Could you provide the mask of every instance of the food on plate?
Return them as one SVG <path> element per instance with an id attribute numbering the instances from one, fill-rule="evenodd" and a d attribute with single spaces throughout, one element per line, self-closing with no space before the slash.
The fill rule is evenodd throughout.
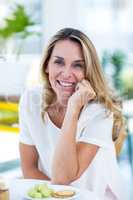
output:
<path id="1" fill-rule="evenodd" d="M 55 191 L 51 188 L 45 183 L 41 183 L 43 184 L 37 184 L 33 187 L 29 189 L 27 193 L 28 197 L 30 197 L 34 199 L 34 198 L 37 199 L 35 198 L 40 199 L 42 199 L 50 197 L 59 198 L 57 199 L 62 198 L 60 199 L 65 198 L 71 197 L 75 195 L 75 191 L 71 190 L 61 190 Z"/>
<path id="2" fill-rule="evenodd" d="M 39 184 L 37 185 L 36 185 L 29 190 L 27 194 L 28 194 L 29 197 L 36 198 L 43 198 L 52 197 L 53 189 L 50 188 L 46 185 L 48 184 Z"/>
<path id="3" fill-rule="evenodd" d="M 59 198 L 64 198 L 71 197 L 75 195 L 75 191 L 69 190 L 62 190 L 60 191 L 56 191 L 52 193 L 52 197 Z"/>

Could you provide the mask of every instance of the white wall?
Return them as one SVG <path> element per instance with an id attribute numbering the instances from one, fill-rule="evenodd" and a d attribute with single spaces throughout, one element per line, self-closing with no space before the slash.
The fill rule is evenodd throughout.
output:
<path id="1" fill-rule="evenodd" d="M 37 71 L 38 73 L 39 69 L 40 56 L 34 55 L 21 55 L 19 59 L 17 61 L 16 58 L 13 56 L 7 57 L 6 60 L 0 59 L 0 95 L 17 95 L 21 94 L 24 89 L 28 83 L 29 80 L 27 79 L 30 78 L 30 79 L 32 78 L 27 76 L 30 74 L 31 68 L 33 72 L 36 67 L 36 77 L 33 78 L 38 78 Z"/>
<path id="2" fill-rule="evenodd" d="M 50 37 L 54 35 L 59 29 L 67 27 L 75 27 L 75 28 L 79 26 L 78 15 L 78 1 L 76 0 L 55 0 L 57 1 L 50 0 L 46 0 L 42 2 L 43 10 L 43 15 L 42 19 L 43 21 L 44 39 L 44 45 L 46 45 Z"/>

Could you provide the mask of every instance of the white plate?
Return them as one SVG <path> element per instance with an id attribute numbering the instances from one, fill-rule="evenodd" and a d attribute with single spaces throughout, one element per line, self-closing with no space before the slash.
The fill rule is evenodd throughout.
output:
<path id="1" fill-rule="evenodd" d="M 70 200 L 74 199 L 73 200 L 78 198 L 81 194 L 80 190 L 77 188 L 71 186 L 61 185 L 53 185 L 49 183 L 45 182 L 47 181 L 41 181 L 37 180 L 32 183 L 34 184 L 30 184 L 30 186 L 27 190 L 24 196 L 25 199 L 34 200 Z M 48 187 L 51 188 L 56 191 L 66 190 L 70 190 L 75 191 L 75 195 L 71 197 L 65 198 L 56 198 L 52 197 L 46 198 L 33 198 L 28 196 L 27 193 L 29 189 L 33 187 L 37 184 L 41 184 L 43 183 L 47 183 Z"/>

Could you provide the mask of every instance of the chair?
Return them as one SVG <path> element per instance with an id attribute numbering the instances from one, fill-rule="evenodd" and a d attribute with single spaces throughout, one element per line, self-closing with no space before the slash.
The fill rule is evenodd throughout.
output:
<path id="1" fill-rule="evenodd" d="M 1 101 L 0 104 L 0 131 L 18 132 L 19 131 L 18 127 L 15 127 L 12 125 L 17 124 L 18 124 L 18 103 L 10 102 Z"/>

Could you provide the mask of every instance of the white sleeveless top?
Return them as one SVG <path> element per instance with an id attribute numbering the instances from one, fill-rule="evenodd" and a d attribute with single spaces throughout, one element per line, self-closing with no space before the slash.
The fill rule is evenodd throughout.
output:
<path id="1" fill-rule="evenodd" d="M 79 179 L 71 183 L 71 185 L 85 189 L 88 189 L 95 192 L 102 199 L 115 199 L 124 200 L 127 198 L 125 197 L 126 193 L 123 186 L 123 182 L 117 162 L 114 144 L 112 140 L 112 135 L 113 117 L 111 113 L 107 118 L 105 112 L 105 108 L 101 104 L 95 103 L 90 103 L 84 107 L 80 115 L 77 126 L 77 134 L 76 141 L 94 144 L 100 147 L 95 157 L 90 164 L 86 170 Z M 20 127 L 20 142 L 29 145 L 35 145 L 39 155 L 39 167 L 41 171 L 45 173 L 49 177 L 51 177 L 51 168 L 54 150 L 57 142 L 60 136 L 60 129 L 53 124 L 46 112 L 45 118 L 45 122 L 42 121 L 41 116 L 41 99 L 42 89 L 39 87 L 25 91 L 21 98 L 19 107 L 20 109 L 19 115 Z"/>

